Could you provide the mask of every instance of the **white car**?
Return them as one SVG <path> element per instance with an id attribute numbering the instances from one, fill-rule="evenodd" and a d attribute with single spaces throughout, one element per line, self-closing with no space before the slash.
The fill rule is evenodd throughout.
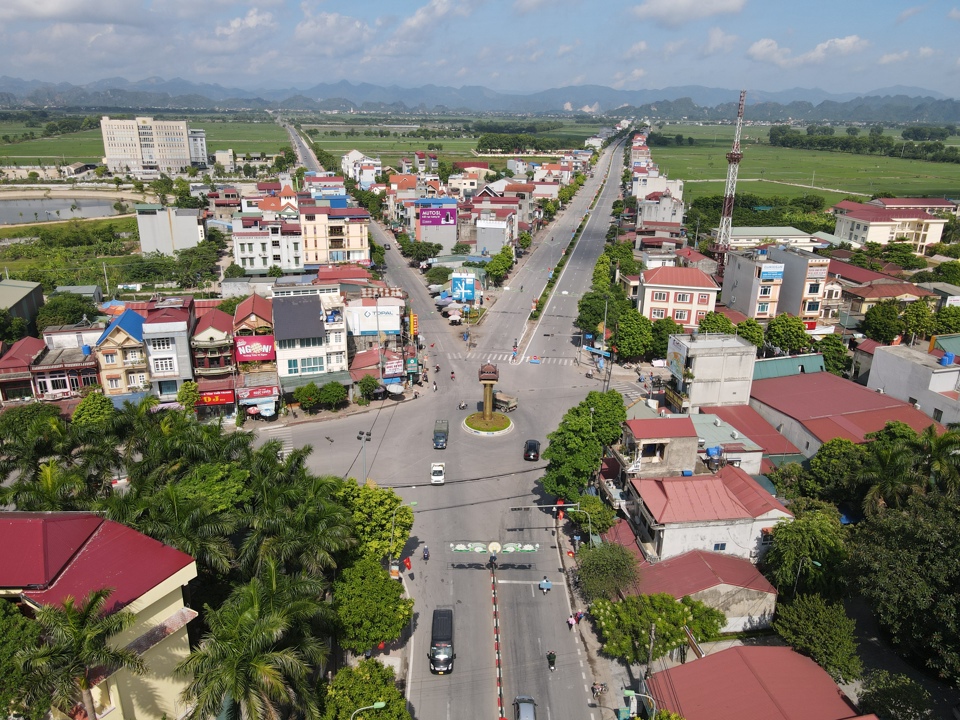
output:
<path id="1" fill-rule="evenodd" d="M 440 485 L 444 484 L 445 480 L 445 464 L 441 462 L 431 463 L 431 469 L 430 480 L 431 484 Z"/>
<path id="2" fill-rule="evenodd" d="M 603 481 L 603 489 L 610 503 L 614 509 L 627 513 L 627 498 L 625 493 L 617 487 L 614 481 L 608 479 Z"/>

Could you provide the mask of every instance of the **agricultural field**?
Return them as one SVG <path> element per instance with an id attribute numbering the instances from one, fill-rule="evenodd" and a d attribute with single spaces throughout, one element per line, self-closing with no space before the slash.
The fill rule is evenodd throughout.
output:
<path id="1" fill-rule="evenodd" d="M 282 147 L 290 145 L 289 137 L 284 128 L 274 122 L 243 122 L 235 121 L 217 122 L 204 120 L 192 121 L 189 122 L 191 129 L 202 129 L 206 131 L 207 150 L 210 155 L 219 150 L 233 149 L 235 153 L 265 152 L 271 154 L 278 153 Z"/>
<path id="2" fill-rule="evenodd" d="M 0 164 L 9 165 L 37 166 L 39 160 L 41 165 L 70 164 L 77 162 L 100 162 L 103 156 L 103 144 L 101 131 L 97 129 L 46 138 L 42 138 L 9 144 L 0 144 Z M 38 135 L 42 132 L 42 128 L 26 128 L 22 124 L 10 129 L 10 134 L 19 134 L 31 129 Z M 1 131 L 5 126 L 0 126 Z"/>

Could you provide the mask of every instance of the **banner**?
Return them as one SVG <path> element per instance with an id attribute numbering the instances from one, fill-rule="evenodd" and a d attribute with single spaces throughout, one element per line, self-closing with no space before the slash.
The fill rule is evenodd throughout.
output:
<path id="1" fill-rule="evenodd" d="M 195 405 L 201 406 L 218 405 L 233 404 L 235 400 L 233 390 L 222 391 L 201 392 L 200 397 Z"/>
<path id="2" fill-rule="evenodd" d="M 418 325 L 418 318 L 417 314 L 411 313 L 409 319 L 409 334 L 411 338 L 415 338 L 418 333 L 419 328 Z"/>
<path id="3" fill-rule="evenodd" d="M 427 226 L 456 225 L 457 221 L 457 210 L 456 206 L 452 206 L 439 208 L 424 208 L 420 209 L 420 226 Z"/>
<path id="4" fill-rule="evenodd" d="M 260 361 L 269 360 L 275 360 L 276 356 L 274 338 L 271 334 L 263 336 L 255 336 L 235 337 L 236 349 L 236 358 L 238 362 Z"/>
<path id="5" fill-rule="evenodd" d="M 384 362 L 384 369 L 383 371 L 385 376 L 402 375 L 404 371 L 404 364 L 403 360 L 389 360 Z"/>
<path id="6" fill-rule="evenodd" d="M 268 386 L 270 385 L 247 388 L 241 388 L 237 390 L 237 398 L 242 401 L 273 398 L 279 397 L 280 392 L 278 386 Z"/>

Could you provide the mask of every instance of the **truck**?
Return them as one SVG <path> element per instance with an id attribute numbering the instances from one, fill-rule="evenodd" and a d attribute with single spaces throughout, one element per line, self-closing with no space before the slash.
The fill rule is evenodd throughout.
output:
<path id="1" fill-rule="evenodd" d="M 436 420 L 433 438 L 433 445 L 434 449 L 444 449 L 447 447 L 447 443 L 449 432 L 449 422 L 446 420 Z"/>
<path id="2" fill-rule="evenodd" d="M 437 485 L 444 484 L 445 480 L 445 463 L 439 462 L 435 462 L 431 464 L 430 482 Z"/>
<path id="3" fill-rule="evenodd" d="M 503 412 L 511 412 L 517 408 L 518 402 L 516 397 L 510 396 L 502 392 L 494 392 L 494 406 L 495 410 Z"/>

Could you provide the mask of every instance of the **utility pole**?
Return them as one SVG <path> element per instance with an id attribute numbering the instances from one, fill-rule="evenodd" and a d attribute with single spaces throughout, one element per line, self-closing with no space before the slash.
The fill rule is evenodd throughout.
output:
<path id="1" fill-rule="evenodd" d="M 106 289 L 107 295 L 108 297 L 110 294 L 110 290 L 109 281 L 107 277 L 106 266 L 104 261 L 103 266 L 103 270 Z"/>
<path id="2" fill-rule="evenodd" d="M 651 677 L 652 673 L 651 669 L 653 660 L 653 652 L 655 637 L 655 623 L 651 623 L 649 636 L 648 661 L 645 673 L 645 678 L 649 679 Z"/>

